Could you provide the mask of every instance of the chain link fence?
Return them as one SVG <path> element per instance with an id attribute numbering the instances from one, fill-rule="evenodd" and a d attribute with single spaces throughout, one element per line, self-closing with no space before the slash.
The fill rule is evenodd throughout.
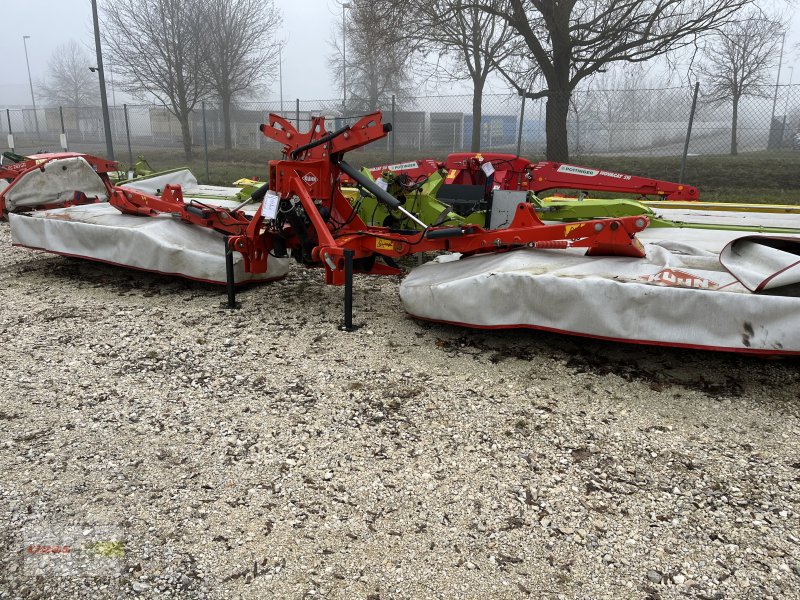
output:
<path id="1" fill-rule="evenodd" d="M 384 111 L 384 120 L 394 124 L 390 137 L 370 146 L 370 151 L 385 150 L 388 157 L 428 156 L 441 157 L 451 152 L 469 151 L 476 120 L 481 131 L 481 150 L 517 153 L 535 159 L 544 156 L 546 137 L 546 99 L 529 100 L 507 95 L 483 95 L 481 119 L 474 118 L 472 95 L 417 97 L 382 101 L 376 108 Z M 669 156 L 682 154 L 686 145 L 694 88 L 661 88 L 574 91 L 569 103 L 568 140 L 572 160 L 599 155 L 620 156 Z M 733 133 L 733 107 L 730 101 L 716 101 L 706 96 L 700 85 L 688 148 L 689 155 L 744 153 L 776 151 L 800 151 L 800 85 L 782 85 L 755 89 L 739 100 L 735 137 Z M 63 144 L 70 150 L 103 155 L 106 150 L 101 107 L 56 107 L 48 108 L 7 108 L 0 114 L 0 132 L 18 154 L 61 150 Z M 179 120 L 162 104 L 110 106 L 110 117 L 115 154 L 120 161 L 156 150 L 183 154 L 183 132 Z M 278 145 L 264 137 L 257 128 L 271 111 L 282 115 L 304 130 L 312 116 L 322 115 L 329 119 L 329 130 L 357 118 L 343 110 L 342 100 L 294 100 L 280 102 L 240 102 L 231 110 L 231 144 L 233 148 L 278 150 Z M 195 152 L 224 149 L 224 125 L 220 108 L 206 102 L 189 116 L 188 135 Z"/>

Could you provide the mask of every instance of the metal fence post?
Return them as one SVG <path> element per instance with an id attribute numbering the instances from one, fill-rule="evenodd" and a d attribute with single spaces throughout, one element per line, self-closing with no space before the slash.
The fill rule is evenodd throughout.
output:
<path id="1" fill-rule="evenodd" d="M 699 80 L 695 85 L 690 115 L 687 130 L 682 158 L 678 183 L 683 183 L 688 152 L 694 118 L 695 114 L 699 88 Z"/>
<path id="2" fill-rule="evenodd" d="M 11 123 L 10 114 L 10 110 L 6 108 L 8 127 L 9 132 L 8 135 L 8 144 L 11 152 L 15 152 L 13 133 Z"/>
<path id="3" fill-rule="evenodd" d="M 125 125 L 127 143 L 129 158 L 129 170 L 134 170 L 134 166 L 132 151 L 131 141 L 130 137 L 129 118 L 127 104 L 123 104 L 123 108 Z"/>
<path id="4" fill-rule="evenodd" d="M 299 131 L 300 125 L 300 101 L 298 97 L 296 100 L 296 127 Z"/>
<path id="5" fill-rule="evenodd" d="M 68 148 L 67 138 L 65 128 L 63 112 L 63 107 L 59 105 L 59 110 L 61 129 L 61 138 L 60 140 L 62 149 L 66 152 Z"/>
<path id="6" fill-rule="evenodd" d="M 518 135 L 517 146 L 517 150 L 516 154 L 518 157 L 521 156 L 521 147 L 522 137 L 524 118 L 525 107 L 526 101 L 526 96 L 522 94 L 522 100 L 521 105 L 519 126 Z M 476 125 L 473 120 L 473 127 L 477 126 Z M 480 124 L 476 124 L 479 126 L 480 128 Z"/>
<path id="7" fill-rule="evenodd" d="M 206 119 L 206 114 L 205 103 L 204 100 L 201 104 L 202 116 L 203 128 L 204 146 L 205 168 L 206 179 L 206 183 L 210 183 L 209 167 L 208 148 L 207 128 Z"/>
<path id="8" fill-rule="evenodd" d="M 395 163 L 395 151 L 396 143 L 395 145 L 397 127 L 396 120 L 396 98 L 394 94 L 391 97 L 391 107 L 392 131 L 390 132 L 391 138 L 391 152 L 390 154 L 392 163 Z"/>

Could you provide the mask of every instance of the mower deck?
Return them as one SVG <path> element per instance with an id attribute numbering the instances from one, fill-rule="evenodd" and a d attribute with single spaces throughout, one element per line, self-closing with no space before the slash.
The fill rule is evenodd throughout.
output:
<path id="1" fill-rule="evenodd" d="M 417 318 L 476 328 L 528 328 L 633 343 L 771 355 L 800 354 L 800 329 L 796 325 L 800 305 L 800 235 L 789 236 L 789 249 L 777 250 L 756 244 L 756 253 L 741 245 L 742 232 L 684 228 L 649 228 L 638 235 L 647 250 L 644 260 L 624 257 L 586 257 L 569 250 L 526 250 L 447 261 L 440 258 L 414 269 L 399 286 L 405 311 Z M 780 287 L 769 287 L 779 279 Z"/>
<path id="2" fill-rule="evenodd" d="M 66 256 L 78 257 L 120 266 L 218 284 L 226 284 L 225 239 L 223 235 L 210 229 L 199 228 L 164 215 L 150 218 L 122 214 L 107 202 L 40 211 L 29 214 L 9 214 L 13 244 Z M 253 274 L 245 272 L 241 255 L 233 252 L 235 283 L 262 282 L 283 278 L 288 272 L 288 259 L 271 259 L 266 273 Z"/>

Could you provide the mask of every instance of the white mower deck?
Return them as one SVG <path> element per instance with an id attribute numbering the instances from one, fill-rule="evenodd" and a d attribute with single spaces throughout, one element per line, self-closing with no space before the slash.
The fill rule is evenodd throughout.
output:
<path id="1" fill-rule="evenodd" d="M 219 284 L 226 282 L 224 237 L 217 232 L 183 223 L 168 216 L 144 217 L 122 214 L 107 202 L 34 212 L 30 215 L 9 214 L 13 244 L 67 256 L 89 259 L 110 264 Z M 288 272 L 288 259 L 270 258 L 268 272 L 255 275 L 244 272 L 241 254 L 233 252 L 235 283 L 267 281 L 283 278 Z"/>
<path id="2" fill-rule="evenodd" d="M 8 214 L 13 244 L 66 256 L 77 257 L 121 266 L 223 285 L 226 281 L 224 237 L 220 233 L 181 222 L 166 215 L 155 217 L 143 217 L 123 214 L 107 202 L 37 211 L 26 214 Z M 187 200 L 197 197 L 210 204 L 233 207 L 240 202 L 234 198 L 239 189 L 210 186 L 198 186 L 195 177 L 187 170 L 163 175 L 122 186 L 153 193 L 168 184 L 180 184 L 186 187 L 185 196 Z M 267 273 L 251 274 L 244 271 L 242 256 L 234 251 L 234 277 L 236 284 L 269 281 L 285 277 L 289 270 L 288 259 L 270 258 Z M 206 200 L 205 195 L 231 198 L 231 200 Z"/>
<path id="3" fill-rule="evenodd" d="M 800 354 L 800 236 L 785 236 L 787 248 L 774 248 L 764 245 L 765 236 L 749 236 L 743 232 L 690 229 L 650 228 L 637 235 L 648 251 L 645 259 L 618 257 L 587 257 L 570 250 L 523 250 L 465 258 L 443 257 L 414 269 L 399 286 L 405 311 L 417 318 L 479 328 L 530 328 L 626 342 L 761 354 Z"/>

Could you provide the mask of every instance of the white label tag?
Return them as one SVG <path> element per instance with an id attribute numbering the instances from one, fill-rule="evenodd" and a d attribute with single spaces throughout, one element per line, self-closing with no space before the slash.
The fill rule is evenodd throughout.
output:
<path id="1" fill-rule="evenodd" d="M 485 162 L 481 167 L 482 171 L 485 173 L 486 177 L 490 177 L 495 171 L 495 169 L 492 164 L 491 162 Z"/>
<path id="2" fill-rule="evenodd" d="M 15 148 L 14 147 L 14 138 L 12 134 L 8 134 L 7 138 L 8 146 L 11 149 Z"/>
<path id="3" fill-rule="evenodd" d="M 414 169 L 419 166 L 417 162 L 406 162 L 408 163 L 403 163 L 391 165 L 386 166 L 386 170 L 393 171 L 398 171 L 403 170 Z"/>
<path id="4" fill-rule="evenodd" d="M 272 220 L 276 218 L 280 197 L 275 191 L 270 190 L 266 194 L 263 200 L 261 214 L 264 219 Z"/>
<path id="5" fill-rule="evenodd" d="M 66 151 L 68 147 L 67 144 L 67 137 L 65 133 L 61 133 L 60 136 L 60 142 L 62 149 Z"/>
<path id="6" fill-rule="evenodd" d="M 583 176 L 589 177 L 593 177 L 599 174 L 599 171 L 571 165 L 563 164 L 556 170 L 561 173 L 566 173 Z"/>
<path id="7" fill-rule="evenodd" d="M 388 182 L 383 179 L 384 178 L 380 178 L 375 181 L 375 182 L 382 190 L 386 191 L 388 188 Z"/>

